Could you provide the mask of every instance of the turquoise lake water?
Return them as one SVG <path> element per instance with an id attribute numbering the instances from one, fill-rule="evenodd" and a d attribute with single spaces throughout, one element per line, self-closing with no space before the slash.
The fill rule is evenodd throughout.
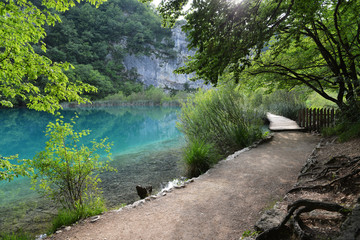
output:
<path id="1" fill-rule="evenodd" d="M 106 137 L 113 143 L 112 150 L 112 166 L 117 168 L 118 172 L 104 173 L 100 175 L 102 181 L 101 185 L 108 207 L 112 208 L 124 203 L 128 204 L 139 199 L 136 193 L 135 186 L 139 184 L 144 185 L 152 185 L 155 191 L 160 190 L 162 186 L 173 179 L 181 176 L 181 167 L 179 163 L 181 156 L 181 149 L 184 145 L 183 135 L 176 129 L 177 113 L 181 108 L 171 107 L 115 107 L 109 108 L 71 110 L 61 111 L 66 121 L 73 118 L 76 110 L 78 117 L 76 121 L 75 129 L 80 130 L 87 129 L 91 130 L 90 136 L 84 139 L 85 143 L 93 139 L 99 140 Z M 0 182 L 0 231 L 15 231 L 19 229 L 36 232 L 44 231 L 55 211 L 55 207 L 52 203 L 40 196 L 34 191 L 30 189 L 30 181 L 26 178 L 18 178 L 11 182 Z M 19 158 L 33 158 L 37 152 L 42 151 L 47 140 L 45 136 L 46 125 L 50 121 L 54 121 L 55 117 L 50 114 L 23 109 L 0 109 L 0 155 L 5 156 L 19 154 Z"/>

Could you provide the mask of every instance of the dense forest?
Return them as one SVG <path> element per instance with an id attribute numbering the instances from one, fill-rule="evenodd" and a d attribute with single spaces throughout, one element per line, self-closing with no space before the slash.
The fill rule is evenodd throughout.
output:
<path id="1" fill-rule="evenodd" d="M 43 52 L 39 44 L 33 47 L 39 55 L 44 55 L 55 62 L 69 62 L 72 66 L 65 73 L 71 82 L 76 82 L 80 81 L 96 87 L 98 92 L 89 93 L 88 97 L 93 100 L 100 99 L 110 94 L 114 94 L 122 91 L 125 96 L 143 90 L 142 83 L 136 82 L 137 76 L 136 69 L 126 70 L 123 64 L 123 57 L 127 54 L 143 54 L 148 55 L 152 53 L 159 54 L 166 58 L 175 56 L 172 50 L 174 43 L 171 38 L 171 30 L 167 28 L 162 28 L 160 17 L 156 14 L 153 6 L 143 4 L 135 0 L 115 0 L 107 2 L 96 8 L 87 3 L 81 3 L 64 13 L 60 14 L 61 23 L 51 26 L 45 26 L 46 36 L 43 41 L 46 45 L 47 51 Z M 38 86 L 43 87 L 42 81 L 38 81 Z M 33 2 L 40 7 L 42 3 Z M 22 102 L 21 98 L 17 98 L 18 101 Z"/>
<path id="2" fill-rule="evenodd" d="M 75 68 L 66 73 L 71 81 L 75 81 L 79 80 L 83 82 L 88 83 L 98 88 L 98 93 L 90 95 L 92 99 L 98 99 L 117 92 L 121 90 L 126 94 L 133 92 L 140 91 L 142 88 L 140 84 L 135 84 L 136 76 L 136 70 L 126 71 L 122 63 L 123 56 L 128 53 L 137 54 L 149 54 L 156 49 L 156 53 L 162 53 L 166 54 L 173 47 L 173 43 L 171 39 L 171 30 L 162 28 L 159 16 L 155 14 L 154 8 L 150 5 L 145 5 L 135 0 L 113 0 L 102 4 L 99 8 L 95 8 L 88 3 L 83 3 L 60 15 L 62 23 L 46 29 L 47 36 L 44 40 L 47 47 L 46 56 L 57 62 L 62 62 L 66 61 L 72 64 Z"/>

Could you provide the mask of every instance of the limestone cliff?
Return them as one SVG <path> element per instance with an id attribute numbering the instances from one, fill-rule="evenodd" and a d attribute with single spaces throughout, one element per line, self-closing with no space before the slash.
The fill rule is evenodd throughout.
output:
<path id="1" fill-rule="evenodd" d="M 187 42 L 185 33 L 181 31 L 181 27 L 179 26 L 172 29 L 172 39 L 174 42 L 174 46 L 173 50 L 176 56 L 170 58 L 168 54 L 154 52 L 149 55 L 135 55 L 131 54 L 124 57 L 124 65 L 127 70 L 136 69 L 138 76 L 138 80 L 145 84 L 147 86 L 152 85 L 156 87 L 183 90 L 184 88 L 184 84 L 187 83 L 190 88 L 194 88 L 203 87 L 203 81 L 198 81 L 194 82 L 189 79 L 193 77 L 193 75 L 183 74 L 174 74 L 173 71 L 179 67 L 184 65 L 187 56 L 194 54 L 194 52 L 187 50 Z"/>

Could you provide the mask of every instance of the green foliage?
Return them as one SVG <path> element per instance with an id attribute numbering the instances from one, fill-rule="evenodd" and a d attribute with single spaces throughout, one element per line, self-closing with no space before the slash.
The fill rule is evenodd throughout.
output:
<path id="1" fill-rule="evenodd" d="M 99 161 L 99 155 L 97 151 L 102 149 L 108 154 L 110 150 L 110 144 L 104 139 L 98 142 L 92 141 L 92 147 L 81 145 L 80 140 L 83 137 L 89 135 L 89 131 L 74 132 L 72 124 L 63 122 L 61 119 L 57 119 L 55 123 L 50 122 L 47 127 L 46 135 L 50 138 L 46 143 L 45 150 L 38 153 L 33 160 L 26 160 L 24 168 L 29 169 L 34 169 L 34 173 L 31 176 L 33 187 L 46 196 L 57 202 L 61 203 L 65 209 L 80 210 L 96 202 L 101 193 L 97 186 L 99 181 L 98 172 L 109 170 L 113 170 L 105 161 Z"/>
<path id="2" fill-rule="evenodd" d="M 184 133 L 188 143 L 185 149 L 183 158 L 186 166 L 187 176 L 192 177 L 197 176 L 209 169 L 214 164 L 221 159 L 222 156 L 245 147 L 264 136 L 261 131 L 262 119 L 263 113 L 252 110 L 245 103 L 244 98 L 232 85 L 206 91 L 200 90 L 193 97 L 189 97 L 182 107 L 177 126 Z"/>
<path id="3" fill-rule="evenodd" d="M 186 66 L 178 69 L 179 73 L 188 73 L 195 72 L 197 78 L 202 78 L 214 84 L 218 83 L 218 78 L 225 73 L 231 73 L 236 82 L 241 81 L 242 85 L 250 84 L 262 87 L 277 89 L 292 89 L 296 86 L 302 86 L 307 88 L 334 103 L 342 110 L 346 110 L 360 95 L 359 75 L 358 75 L 360 51 L 359 27 L 357 17 L 360 10 L 360 2 L 356 0 L 342 1 L 313 0 L 281 1 L 274 0 L 264 1 L 245 0 L 241 1 L 213 0 L 193 1 L 186 17 L 187 22 L 183 28 L 187 32 L 190 43 L 189 47 L 196 50 L 196 54 L 190 58 Z M 181 14 L 185 6 L 186 0 L 164 0 L 160 6 L 160 12 L 166 20 L 172 21 Z M 328 93 L 332 91 L 337 93 L 336 98 Z"/>
<path id="4" fill-rule="evenodd" d="M 135 82 L 137 75 L 131 70 L 126 70 L 123 64 L 123 58 L 128 54 L 141 54 L 162 53 L 165 57 L 171 55 L 170 50 L 175 46 L 171 38 L 171 33 L 170 29 L 162 29 L 159 17 L 151 6 L 143 4 L 135 0 L 112 0 L 103 4 L 98 8 L 93 8 L 88 4 L 80 4 L 61 15 L 62 23 L 55 26 L 47 28 L 47 36 L 44 40 L 48 49 L 45 56 L 58 61 L 69 61 L 76 69 L 66 73 L 71 82 L 78 80 L 92 85 L 98 87 L 98 93 L 88 95 L 93 99 L 100 99 L 108 95 L 121 91 L 127 96 L 134 92 L 139 92 L 139 84 Z"/>
<path id="5" fill-rule="evenodd" d="M 188 178 L 196 177 L 205 172 L 218 162 L 221 156 L 217 151 L 216 147 L 212 144 L 205 143 L 204 141 L 195 139 L 194 141 L 188 143 L 184 151 L 184 155 L 183 157 L 186 168 L 186 173 Z"/>
<path id="6" fill-rule="evenodd" d="M 82 206 L 75 209 L 61 209 L 53 220 L 52 222 L 52 226 L 50 230 L 51 233 L 55 232 L 57 229 L 63 226 L 68 226 L 79 221 L 79 220 L 92 216 L 98 215 L 107 210 L 105 206 L 104 200 L 102 198 L 98 197 L 87 204 Z"/>
<path id="7" fill-rule="evenodd" d="M 144 90 L 141 85 L 138 85 L 138 89 L 133 91 L 130 95 L 127 96 L 121 91 L 115 94 L 109 95 L 102 100 L 109 101 L 118 101 L 131 103 L 142 102 L 146 102 L 151 104 L 160 105 L 165 104 L 169 102 L 173 102 L 179 104 L 187 99 L 190 94 L 186 92 L 179 91 L 174 95 L 172 96 L 164 92 L 164 90 L 160 88 L 156 88 L 152 86 Z M 133 86 L 132 90 L 137 85 L 130 85 Z M 141 91 L 140 89 L 141 86 Z"/>
<path id="8" fill-rule="evenodd" d="M 200 140 L 205 142 L 214 144 L 221 154 L 229 153 L 247 146 L 256 140 L 262 137 L 262 133 L 260 127 L 262 123 L 261 118 L 261 114 L 252 110 L 244 103 L 244 97 L 231 87 L 223 87 L 225 88 L 212 89 L 206 92 L 202 90 L 198 91 L 193 98 L 189 98 L 183 105 L 179 118 L 178 128 L 184 133 L 189 142 Z"/>
<path id="9" fill-rule="evenodd" d="M 68 63 L 60 63 L 52 62 L 49 58 L 42 56 L 35 52 L 34 48 L 35 44 L 40 52 L 46 52 L 46 45 L 42 41 L 46 35 L 44 27 L 52 25 L 60 21 L 59 16 L 52 10 L 64 12 L 76 4 L 72 1 L 42 1 L 41 7 L 37 7 L 31 1 L 19 1 L 8 0 L 0 2 L 0 67 L 2 75 L 0 79 L 0 105 L 12 108 L 14 99 L 20 99 L 27 103 L 28 108 L 44 111 L 53 112 L 60 108 L 60 101 L 70 101 L 85 102 L 88 100 L 80 96 L 84 92 L 88 92 L 95 91 L 95 88 L 83 83 L 74 81 L 70 82 L 63 71 L 73 67 Z M 92 4 L 100 5 L 104 0 L 88 0 Z"/>
<path id="10" fill-rule="evenodd" d="M 325 99 L 318 94 L 314 93 L 313 93 L 309 95 L 308 96 L 306 99 L 306 106 L 312 108 L 338 108 L 336 104 L 330 101 Z M 336 97 L 336 93 L 329 92 L 331 93 L 328 94 L 335 98 Z"/>
<path id="11" fill-rule="evenodd" d="M 251 105 L 255 108 L 261 109 L 266 112 L 270 112 L 276 114 L 295 120 L 297 120 L 298 116 L 298 111 L 306 107 L 306 106 L 302 98 L 301 93 L 294 91 L 278 90 L 268 94 L 261 90 L 260 90 L 253 94 L 251 100 Z"/>
<path id="12" fill-rule="evenodd" d="M 248 231 L 244 231 L 242 235 L 243 239 L 245 237 L 255 237 L 260 233 L 259 231 L 255 231 L 247 230 Z"/>
<path id="13" fill-rule="evenodd" d="M 14 179 L 14 177 L 23 176 L 28 175 L 28 171 L 27 171 L 20 166 L 19 165 L 11 164 L 11 161 L 17 160 L 18 156 L 17 155 L 6 157 L 2 157 L 0 154 L 0 181 L 2 180 L 6 180 L 10 181 Z"/>
<path id="14" fill-rule="evenodd" d="M 322 135 L 325 136 L 338 136 L 340 142 L 345 142 L 354 138 L 359 138 L 360 136 L 360 122 L 351 123 L 347 122 L 340 122 L 342 123 L 338 123 L 335 127 L 326 128 L 322 129 Z"/>
<path id="15" fill-rule="evenodd" d="M 3 240 L 32 240 L 36 237 L 31 234 L 20 231 L 21 232 L 6 234 L 1 234 L 0 232 L 0 238 Z"/>
<path id="16" fill-rule="evenodd" d="M 114 93 L 114 89 L 113 84 L 110 79 L 110 78 L 102 74 L 97 70 L 94 69 L 92 65 L 86 64 L 88 65 L 78 64 L 80 65 L 75 65 L 75 69 L 71 69 L 71 70 L 67 72 L 67 76 L 71 79 L 80 81 L 97 87 L 98 91 L 96 93 L 90 94 L 88 95 L 93 97 L 94 98 L 100 98 L 104 97 L 109 94 Z"/>

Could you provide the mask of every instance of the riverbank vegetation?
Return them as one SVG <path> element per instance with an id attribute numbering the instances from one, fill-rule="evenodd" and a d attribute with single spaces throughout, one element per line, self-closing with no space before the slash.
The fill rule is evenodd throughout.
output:
<path id="1" fill-rule="evenodd" d="M 165 105 L 168 103 L 172 103 L 180 106 L 182 102 L 186 100 L 192 91 L 187 90 L 189 91 L 169 90 L 167 94 L 162 88 L 157 88 L 151 85 L 150 87 L 136 91 L 126 94 L 122 90 L 117 93 L 106 97 L 102 101 L 125 102 L 126 103 L 147 102 L 151 103 L 155 105 Z"/>
<path id="2" fill-rule="evenodd" d="M 110 150 L 110 145 L 105 138 L 97 142 L 93 139 L 91 147 L 85 146 L 80 142 L 81 138 L 89 135 L 91 131 L 85 130 L 78 132 L 73 130 L 74 119 L 71 123 L 67 123 L 58 118 L 55 123 L 50 122 L 47 127 L 46 135 L 50 138 L 46 143 L 45 150 L 38 153 L 33 159 L 27 159 L 22 166 L 25 170 L 32 171 L 30 175 L 32 185 L 40 194 L 49 198 L 58 206 L 62 206 L 53 222 L 52 232 L 61 226 L 71 224 L 83 218 L 99 214 L 106 210 L 105 204 L 97 184 L 102 180 L 98 177 L 99 172 L 115 170 L 105 161 L 99 161 L 100 156 L 98 152 L 101 150 L 109 154 Z"/>
<path id="3" fill-rule="evenodd" d="M 307 100 L 312 105 L 316 99 L 312 94 L 317 94 L 339 108 L 340 112 L 337 127 L 323 130 L 326 135 L 340 135 L 340 141 L 360 136 L 360 90 L 359 75 L 360 41 L 359 37 L 360 27 L 356 20 L 360 9 L 360 2 L 355 0 L 330 2 L 322 0 L 274 1 L 258 1 L 244 0 L 237 3 L 229 1 L 217 0 L 213 1 L 194 1 L 185 17 L 187 21 L 183 28 L 187 32 L 190 43 L 189 47 L 197 51 L 189 60 L 186 66 L 179 69 L 179 73 L 196 73 L 196 77 L 221 86 L 207 91 L 201 90 L 187 99 L 183 106 L 178 127 L 185 134 L 187 142 L 184 158 L 187 164 L 189 177 L 196 176 L 204 172 L 225 155 L 242 148 L 263 137 L 262 127 L 265 112 L 269 111 L 295 119 L 297 110 L 304 107 Z M 141 5 L 133 0 L 121 1 L 115 0 L 105 3 L 101 0 L 81 2 L 75 7 L 72 1 L 25 1 L 6 1 L 0 3 L 1 16 L 0 67 L 1 71 L 0 104 L 7 107 L 23 105 L 36 110 L 53 113 L 59 109 L 61 101 L 89 102 L 88 98 L 135 103 L 140 101 L 153 102 L 158 104 L 185 99 L 186 93 L 166 94 L 160 89 L 151 87 L 145 91 L 141 83 L 136 83 L 136 71 L 126 70 L 122 63 L 125 54 L 151 54 L 155 45 L 158 49 L 158 53 L 170 59 L 174 54 L 171 50 L 174 44 L 169 30 L 160 28 L 160 19 L 149 5 Z M 70 125 L 60 123 L 49 125 L 50 140 L 46 149 L 21 169 L 9 162 L 16 157 L 0 157 L 0 180 L 9 180 L 34 169 L 33 180 L 41 173 L 45 177 L 40 185 L 46 193 L 63 203 L 70 212 L 60 211 L 56 226 L 93 214 L 104 207 L 97 186 L 97 176 L 90 177 L 94 171 L 105 170 L 99 163 L 97 155 L 89 156 L 99 148 L 106 148 L 105 142 L 95 143 L 93 149 L 86 148 L 66 147 L 67 142 L 58 143 L 62 138 L 71 135 L 75 143 L 88 132 L 73 133 Z M 167 22 L 175 23 L 175 18 L 182 14 L 182 8 L 187 0 L 162 1 L 159 11 Z M 71 185 L 75 184 L 78 192 L 67 191 L 62 184 Z M 225 75 L 239 86 L 221 82 Z M 56 169 L 63 171 L 55 176 Z M 93 8 L 88 4 L 94 4 L 99 8 Z M 82 168 L 71 168 L 78 165 Z"/>
<path id="4" fill-rule="evenodd" d="M 225 86 L 219 88 L 206 91 L 201 90 L 196 93 L 194 97 L 190 98 L 183 104 L 179 118 L 178 128 L 184 133 L 187 143 L 184 153 L 184 160 L 186 164 L 187 172 L 188 177 L 193 177 L 203 173 L 220 160 L 224 156 L 250 145 L 255 141 L 263 137 L 261 129 L 263 124 L 262 120 L 264 116 L 263 112 L 259 112 L 248 105 L 244 96 L 237 90 L 235 86 Z"/>

